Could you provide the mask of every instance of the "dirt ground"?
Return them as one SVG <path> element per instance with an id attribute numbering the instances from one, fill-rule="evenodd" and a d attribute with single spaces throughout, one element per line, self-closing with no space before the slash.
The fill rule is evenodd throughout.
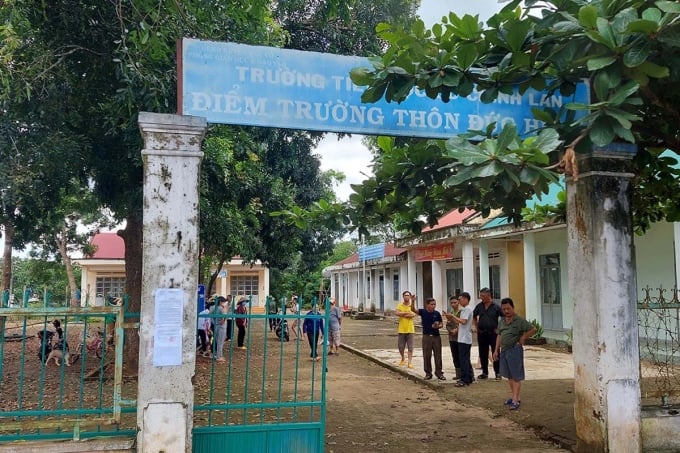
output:
<path id="1" fill-rule="evenodd" d="M 340 356 L 329 356 L 327 445 L 329 452 L 362 451 L 413 451 L 416 447 L 434 451 L 558 451 L 556 443 L 568 449 L 576 443 L 575 426 L 573 416 L 573 380 L 525 381 L 522 390 L 522 409 L 516 412 L 507 410 L 502 403 L 508 394 L 507 381 L 499 382 L 492 380 L 478 382 L 469 387 L 440 386 L 419 379 L 415 381 L 344 350 Z M 356 350 L 396 348 L 396 326 L 390 321 L 356 321 L 346 318 L 343 324 L 342 343 Z M 451 360 L 448 347 L 444 347 L 443 360 Z M 418 335 L 416 346 L 421 341 Z"/>

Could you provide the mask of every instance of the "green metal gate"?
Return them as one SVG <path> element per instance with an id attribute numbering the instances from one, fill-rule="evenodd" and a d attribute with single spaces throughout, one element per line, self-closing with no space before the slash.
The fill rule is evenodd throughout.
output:
<path id="1" fill-rule="evenodd" d="M 20 307 L 10 307 L 4 299 L 0 307 L 0 438 L 0 443 L 20 441 L 70 439 L 74 440 L 111 436 L 135 436 L 135 400 L 124 400 L 122 386 L 123 306 L 83 307 L 52 307 L 31 305 L 25 299 Z M 57 345 L 60 332 L 71 357 L 67 363 L 63 350 L 54 358 L 46 362 L 50 348 Z M 49 338 L 49 345 L 41 339 Z"/>
<path id="2" fill-rule="evenodd" d="M 193 453 L 231 452 L 322 452 L 324 448 L 326 406 L 325 399 L 327 344 L 325 337 L 315 348 L 319 358 L 313 361 L 310 356 L 312 352 L 306 336 L 301 333 L 305 314 L 288 312 L 283 302 L 278 303 L 278 314 L 254 313 L 251 301 L 248 301 L 248 314 L 235 313 L 236 299 L 226 315 L 208 315 L 216 320 L 223 318 L 233 325 L 231 339 L 225 343 L 222 361 L 197 355 L 193 439 Z M 278 337 L 271 326 L 285 320 L 289 326 L 290 342 Z M 244 318 L 247 324 L 243 349 L 238 347 L 238 330 L 235 322 Z M 328 323 L 328 300 L 324 313 L 309 315 L 310 322 L 322 322 L 326 330 Z M 293 328 L 296 324 L 300 331 L 297 339 Z M 317 299 L 310 299 L 313 306 Z M 300 307 L 305 306 L 300 299 Z"/>

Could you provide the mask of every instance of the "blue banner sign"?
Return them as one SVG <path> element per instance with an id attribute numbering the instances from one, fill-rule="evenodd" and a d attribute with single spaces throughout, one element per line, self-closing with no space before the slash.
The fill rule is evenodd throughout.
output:
<path id="1" fill-rule="evenodd" d="M 529 134 L 544 124 L 533 118 L 531 107 L 551 107 L 557 109 L 569 102 L 587 103 L 589 98 L 587 84 L 579 84 L 575 94 L 569 97 L 529 90 L 524 94 L 500 95 L 493 103 L 483 104 L 476 91 L 466 98 L 453 97 L 449 103 L 435 102 L 416 89 L 400 104 L 382 101 L 371 104 L 361 104 L 361 95 L 365 88 L 354 85 L 349 76 L 351 69 L 358 67 L 371 67 L 366 58 L 221 42 L 206 41 L 184 38 L 182 42 L 178 93 L 180 114 L 204 117 L 211 123 L 246 125 L 376 135 L 446 138 L 472 130 L 482 130 L 495 121 L 499 130 L 508 122 L 514 123 L 521 134 Z"/>
<path id="2" fill-rule="evenodd" d="M 376 244 L 367 246 L 360 246 L 358 250 L 359 262 L 367 261 L 367 260 L 383 258 L 385 251 L 385 243 Z"/>

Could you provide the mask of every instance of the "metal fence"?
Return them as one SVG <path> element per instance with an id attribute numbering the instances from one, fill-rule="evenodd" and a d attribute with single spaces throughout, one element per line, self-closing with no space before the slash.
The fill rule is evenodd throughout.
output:
<path id="1" fill-rule="evenodd" d="M 661 404 L 664 407 L 680 403 L 680 307 L 679 292 L 676 287 L 670 289 L 645 287 L 643 291 L 643 299 L 637 303 L 639 336 L 640 370 L 642 381 L 642 397 Z"/>
<path id="2" fill-rule="evenodd" d="M 215 324 L 224 319 L 231 337 L 225 344 L 223 355 L 224 361 L 218 359 L 219 353 L 209 357 L 197 356 L 193 438 L 193 451 L 197 453 L 221 451 L 248 451 L 271 452 L 285 451 L 306 452 L 322 452 L 324 444 L 325 404 L 325 378 L 327 345 L 325 335 L 321 341 L 310 341 L 302 335 L 303 322 L 322 324 L 327 330 L 328 320 L 328 309 L 322 314 L 291 313 L 281 300 L 277 305 L 277 313 L 254 313 L 249 300 L 247 314 L 240 314 L 235 310 L 236 300 L 225 315 L 214 314 L 198 316 L 210 318 Z M 243 343 L 239 344 L 239 328 L 246 331 L 242 333 Z M 247 326 L 238 327 L 244 320 Z M 304 306 L 304 301 L 300 298 L 300 307 Z M 317 300 L 311 300 L 313 307 Z M 269 298 L 265 307 L 269 307 Z"/>
<path id="3" fill-rule="evenodd" d="M 134 400 L 126 400 L 122 376 L 123 315 L 125 306 L 83 307 L 50 307 L 43 303 L 33 304 L 26 299 L 18 306 L 9 307 L 5 300 L 0 309 L 0 434 L 0 442 L 23 440 L 83 439 L 106 436 L 135 436 L 136 409 Z M 136 395 L 136 381 L 129 394 Z"/>

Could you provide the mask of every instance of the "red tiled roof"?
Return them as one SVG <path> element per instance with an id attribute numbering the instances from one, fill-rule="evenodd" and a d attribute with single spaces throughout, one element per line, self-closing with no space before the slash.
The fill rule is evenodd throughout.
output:
<path id="1" fill-rule="evenodd" d="M 95 248 L 96 250 L 91 259 L 125 259 L 125 247 L 123 239 L 115 233 L 98 233 L 92 238 L 91 243 Z"/>
<path id="2" fill-rule="evenodd" d="M 421 231 L 423 233 L 436 230 L 445 228 L 461 224 L 472 215 L 476 214 L 476 211 L 466 208 L 464 208 L 462 212 L 457 209 L 451 211 L 438 220 L 438 223 L 432 227 L 425 226 Z"/>
<path id="3" fill-rule="evenodd" d="M 384 256 L 387 257 L 398 256 L 407 251 L 407 248 L 400 248 L 396 247 L 392 244 L 386 242 L 385 247 Z M 334 266 L 360 262 L 359 261 L 359 257 L 358 252 L 351 255 L 351 256 L 333 264 Z"/>

